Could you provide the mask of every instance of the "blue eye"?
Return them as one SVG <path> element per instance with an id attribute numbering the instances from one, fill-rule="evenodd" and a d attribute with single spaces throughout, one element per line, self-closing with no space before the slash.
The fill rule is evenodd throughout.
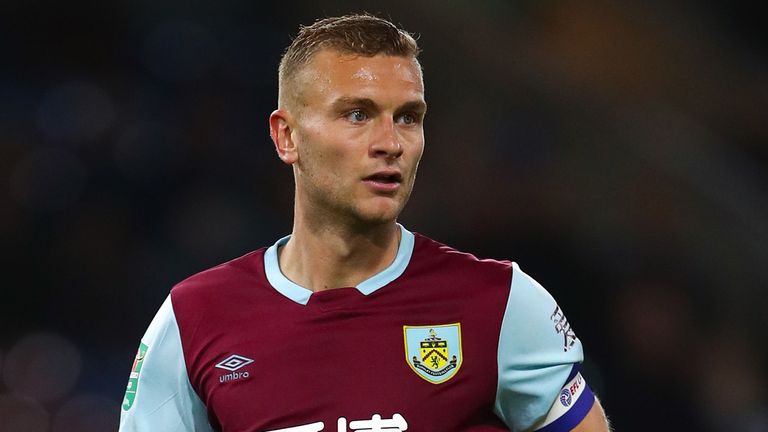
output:
<path id="1" fill-rule="evenodd" d="M 403 113 L 397 117 L 397 122 L 404 125 L 413 125 L 419 123 L 421 119 L 421 115 L 414 113 Z"/>
<path id="2" fill-rule="evenodd" d="M 348 119 L 355 122 L 360 122 L 364 121 L 368 119 L 368 116 L 361 110 L 355 110 L 350 112 L 347 116 Z"/>

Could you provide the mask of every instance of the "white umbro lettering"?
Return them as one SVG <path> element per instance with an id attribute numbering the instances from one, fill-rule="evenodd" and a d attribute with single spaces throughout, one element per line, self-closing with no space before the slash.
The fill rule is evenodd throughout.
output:
<path id="1" fill-rule="evenodd" d="M 218 380 L 222 383 L 229 381 L 232 381 L 241 379 L 248 378 L 250 375 L 248 371 L 246 371 L 241 373 L 239 372 L 234 372 L 220 376 Z"/>
<path id="2" fill-rule="evenodd" d="M 232 372 L 230 373 L 219 376 L 219 380 L 221 383 L 248 378 L 251 374 L 247 371 L 241 372 L 237 372 L 237 370 L 245 366 L 254 362 L 254 360 L 240 355 L 233 354 L 215 365 L 214 367 L 230 371 Z"/>
<path id="3" fill-rule="evenodd" d="M 370 420 L 358 420 L 349 422 L 349 426 L 352 431 L 361 432 L 398 432 L 408 430 L 408 425 L 404 417 L 397 412 L 391 419 L 384 419 L 378 414 L 373 415 Z M 318 432 L 324 430 L 324 422 L 316 422 L 314 423 L 268 431 L 269 432 Z M 337 422 L 337 432 L 348 432 L 346 417 L 340 417 Z"/>

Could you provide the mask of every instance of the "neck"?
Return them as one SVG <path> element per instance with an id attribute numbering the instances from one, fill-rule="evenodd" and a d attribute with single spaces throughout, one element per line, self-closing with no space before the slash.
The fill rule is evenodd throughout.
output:
<path id="1" fill-rule="evenodd" d="M 399 250 L 400 230 L 394 221 L 366 227 L 351 227 L 338 224 L 317 222 L 309 224 L 305 219 L 295 219 L 291 239 L 278 252 L 279 265 L 284 275 L 294 282 L 315 292 L 330 289 L 344 287 L 353 287 L 383 270 L 391 264 Z"/>

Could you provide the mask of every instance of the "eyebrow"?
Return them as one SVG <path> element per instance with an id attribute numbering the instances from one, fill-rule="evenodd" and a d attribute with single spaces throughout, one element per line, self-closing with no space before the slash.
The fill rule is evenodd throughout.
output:
<path id="1" fill-rule="evenodd" d="M 398 110 L 399 112 L 408 111 L 412 111 L 420 114 L 424 114 L 427 109 L 427 104 L 423 101 L 413 101 L 403 104 Z"/>
<path id="2" fill-rule="evenodd" d="M 379 111 L 379 105 L 370 98 L 344 97 L 341 97 L 333 102 L 332 106 L 335 111 L 343 111 L 351 108 L 358 107 L 373 111 Z M 424 113 L 426 110 L 426 102 L 419 100 L 407 102 L 399 107 L 396 112 L 413 111 L 420 113 Z"/>
<path id="3" fill-rule="evenodd" d="M 378 110 L 378 105 L 371 99 L 367 98 L 345 97 L 341 97 L 333 102 L 332 107 L 337 111 L 343 111 L 347 109 L 355 107 L 359 107 L 364 108 L 370 110 Z"/>

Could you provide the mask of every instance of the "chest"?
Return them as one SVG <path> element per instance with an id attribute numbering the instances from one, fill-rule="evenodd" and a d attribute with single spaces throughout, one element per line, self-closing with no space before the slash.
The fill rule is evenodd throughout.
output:
<path id="1" fill-rule="evenodd" d="M 305 306 L 277 303 L 271 307 L 246 302 L 219 317 L 217 326 L 210 326 L 205 345 L 197 351 L 190 379 L 208 408 L 212 418 L 226 431 L 396 431 L 401 430 L 434 431 L 505 430 L 492 413 L 496 390 L 496 360 L 500 314 L 492 298 L 453 296 L 431 298 L 426 295 L 364 298 L 355 291 L 340 290 L 326 296 L 316 296 Z"/>

